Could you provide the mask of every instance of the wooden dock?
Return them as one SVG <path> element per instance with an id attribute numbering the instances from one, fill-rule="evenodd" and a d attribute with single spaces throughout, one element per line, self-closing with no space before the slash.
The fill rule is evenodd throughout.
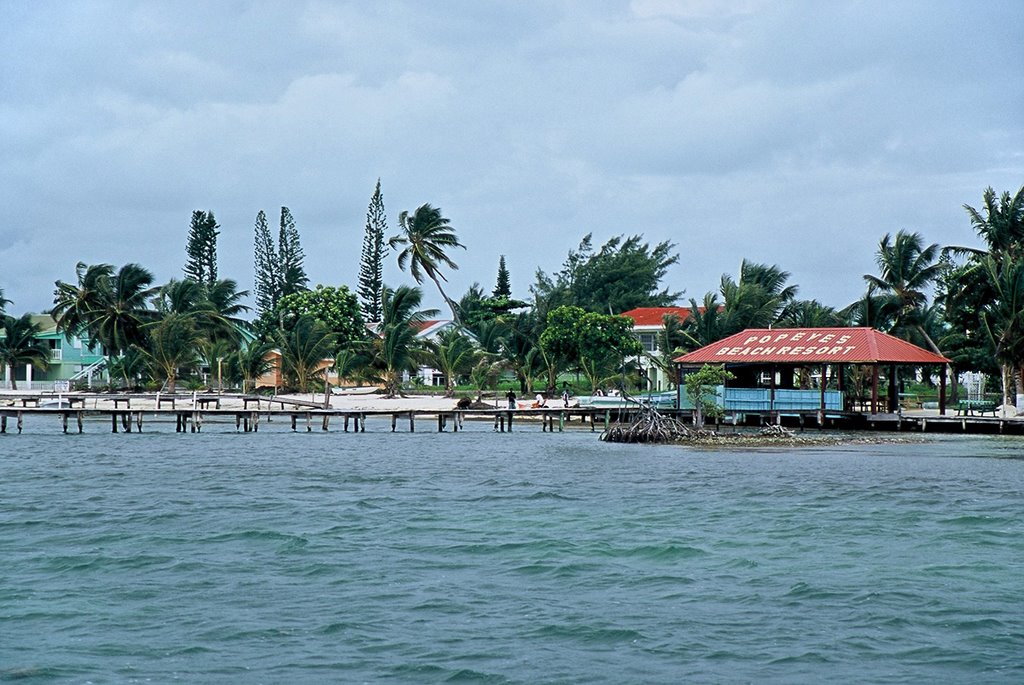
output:
<path id="1" fill-rule="evenodd" d="M 49 420 L 64 433 L 84 433 L 87 426 L 108 425 L 111 433 L 141 432 L 149 425 L 174 425 L 176 433 L 201 433 L 206 424 L 234 426 L 237 432 L 258 432 L 261 425 L 280 422 L 296 432 L 328 431 L 365 432 L 368 420 L 393 432 L 438 431 L 459 432 L 467 420 L 492 425 L 495 433 L 512 433 L 515 428 L 554 433 L 572 429 L 604 430 L 614 423 L 631 421 L 637 408 L 552 407 L 532 409 L 397 409 L 363 410 L 324 408 L 322 403 L 279 397 L 199 395 L 13 395 L 0 396 L 8 404 L 0 407 L 0 434 L 23 433 L 26 418 Z M 805 411 L 789 412 L 742 411 L 726 415 L 718 425 L 724 428 L 756 427 L 776 423 L 800 430 L 825 430 L 1024 435 L 1024 419 L 968 415 L 911 413 L 903 414 L 873 414 L 862 412 Z M 665 414 L 692 422 L 691 410 L 661 410 Z M 229 399 L 242 407 L 224 408 L 221 401 Z"/>

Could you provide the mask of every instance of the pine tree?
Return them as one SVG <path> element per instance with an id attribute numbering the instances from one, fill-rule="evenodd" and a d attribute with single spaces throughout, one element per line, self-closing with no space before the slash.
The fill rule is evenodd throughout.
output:
<path id="1" fill-rule="evenodd" d="M 369 322 L 380 322 L 382 314 L 383 262 L 387 255 L 387 248 L 384 242 L 384 235 L 387 229 L 386 219 L 381 191 L 381 186 L 379 178 L 368 208 L 360 266 L 359 284 L 357 290 L 364 319 Z"/>
<path id="2" fill-rule="evenodd" d="M 206 286 L 212 286 L 217 280 L 217 260 L 216 247 L 219 226 L 216 221 L 212 211 L 195 210 L 192 215 L 191 223 L 186 247 L 187 261 L 183 270 L 186 278 L 192 279 Z"/>
<path id="3" fill-rule="evenodd" d="M 255 227 L 254 266 L 255 273 L 254 277 L 257 313 L 261 315 L 273 311 L 281 295 L 280 289 L 279 260 L 267 222 L 265 213 L 261 210 L 257 215 Z"/>
<path id="4" fill-rule="evenodd" d="M 497 282 L 492 294 L 493 298 L 502 298 L 511 299 L 510 275 L 506 266 L 505 255 L 500 255 L 497 277 Z"/>
<path id="5" fill-rule="evenodd" d="M 301 246 L 298 232 L 290 211 L 287 207 L 282 207 L 281 212 L 278 245 L 279 282 L 280 296 L 285 296 L 290 294 L 307 290 L 308 278 L 304 269 L 304 253 Z"/>

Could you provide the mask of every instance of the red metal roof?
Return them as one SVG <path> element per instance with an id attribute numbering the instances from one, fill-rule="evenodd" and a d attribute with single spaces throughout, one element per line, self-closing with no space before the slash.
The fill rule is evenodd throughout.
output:
<path id="1" fill-rule="evenodd" d="M 791 329 L 748 329 L 675 359 L 677 363 L 691 364 L 714 363 L 884 363 L 909 364 L 941 364 L 950 362 L 946 358 L 895 337 L 870 328 L 795 328 Z"/>
<path id="2" fill-rule="evenodd" d="M 622 313 L 621 316 L 629 317 L 633 319 L 636 326 L 663 326 L 663 316 L 673 314 L 678 317 L 681 322 L 686 320 L 691 315 L 691 309 L 686 307 L 641 307 Z"/>

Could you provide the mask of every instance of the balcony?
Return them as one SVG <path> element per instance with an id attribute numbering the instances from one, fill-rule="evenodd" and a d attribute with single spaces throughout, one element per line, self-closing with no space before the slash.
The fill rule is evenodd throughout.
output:
<path id="1" fill-rule="evenodd" d="M 59 348 L 50 350 L 50 361 L 56 361 L 58 362 L 63 360 L 63 349 Z"/>

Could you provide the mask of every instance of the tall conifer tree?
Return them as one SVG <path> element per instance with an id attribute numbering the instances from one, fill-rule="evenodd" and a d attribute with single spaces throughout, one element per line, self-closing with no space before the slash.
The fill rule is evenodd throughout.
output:
<path id="1" fill-rule="evenodd" d="M 283 296 L 302 291 L 307 289 L 308 277 L 304 269 L 304 253 L 301 246 L 298 232 L 290 211 L 287 207 L 282 207 L 281 212 L 278 245 L 279 274 L 280 282 L 280 295 Z"/>
<path id="2" fill-rule="evenodd" d="M 254 278 L 257 314 L 261 315 L 273 311 L 281 296 L 280 285 L 279 267 L 280 263 L 268 225 L 265 213 L 261 209 L 257 216 L 255 226 L 254 253 Z"/>
<path id="3" fill-rule="evenodd" d="M 212 211 L 195 210 L 192 215 L 191 223 L 186 247 L 187 261 L 183 270 L 186 277 L 202 284 L 207 287 L 212 286 L 217 280 L 217 260 L 216 247 L 219 227 Z"/>
<path id="4" fill-rule="evenodd" d="M 380 322 L 382 314 L 383 262 L 387 255 L 387 248 L 384 241 L 384 235 L 387 229 L 386 218 L 382 196 L 380 179 L 378 179 L 374 193 L 369 204 L 360 264 L 359 284 L 357 290 L 364 319 L 369 322 Z"/>
<path id="5" fill-rule="evenodd" d="M 510 275 L 506 266 L 505 255 L 500 255 L 496 286 L 492 294 L 494 298 L 504 298 L 511 299 Z"/>

